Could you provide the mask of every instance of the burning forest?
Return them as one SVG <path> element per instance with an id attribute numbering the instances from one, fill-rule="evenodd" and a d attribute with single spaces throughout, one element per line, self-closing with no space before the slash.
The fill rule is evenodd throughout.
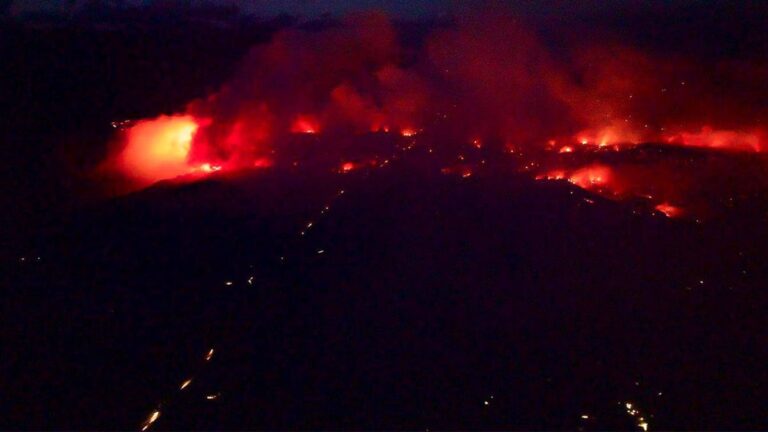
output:
<path id="1" fill-rule="evenodd" d="M 405 41 L 396 24 L 383 13 L 356 14 L 317 31 L 290 29 L 277 33 L 269 43 L 254 47 L 241 62 L 236 74 L 213 93 L 189 102 L 183 111 L 119 125 L 112 153 L 101 169 L 127 178 L 131 188 L 144 187 L 156 181 L 185 176 L 190 180 L 211 173 L 270 167 L 311 135 L 326 155 L 335 154 L 345 172 L 360 164 L 344 160 L 363 150 L 337 144 L 353 137 L 387 134 L 407 140 L 419 135 L 419 144 L 458 156 L 464 144 L 488 143 L 496 152 L 489 157 L 513 171 L 524 171 L 541 180 L 563 180 L 614 199 L 648 199 L 650 208 L 677 208 L 666 215 L 707 214 L 699 192 L 715 176 L 733 181 L 728 193 L 768 186 L 763 175 L 763 153 L 768 150 L 768 137 L 763 124 L 766 108 L 761 95 L 768 93 L 761 73 L 768 65 L 724 60 L 713 62 L 685 55 L 650 53 L 606 37 L 602 40 L 567 40 L 559 56 L 525 24 L 511 17 L 472 17 L 436 26 L 416 41 Z M 749 159 L 754 173 L 729 173 L 732 159 Z"/>
<path id="2" fill-rule="evenodd" d="M 143 2 L 69 2 L 61 22 L 45 14 L 23 15 L 33 2 L 14 1 L 0 17 L 5 43 L 0 47 L 18 82 L 4 83 L 11 97 L 0 117 L 0 144 L 6 145 L 6 231 L 0 235 L 10 353 L 3 361 L 8 399 L 0 425 L 7 429 L 266 430 L 551 430 L 764 429 L 768 397 L 766 336 L 768 229 L 768 36 L 762 31 L 768 7 L 727 2 L 496 2 L 381 2 L 383 10 L 370 10 L 370 2 L 233 2 L 233 8 L 176 0 Z"/>

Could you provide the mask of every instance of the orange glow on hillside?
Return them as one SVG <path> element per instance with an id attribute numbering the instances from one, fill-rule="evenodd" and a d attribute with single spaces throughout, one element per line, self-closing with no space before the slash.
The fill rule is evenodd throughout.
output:
<path id="1" fill-rule="evenodd" d="M 599 165 L 592 165 L 577 170 L 571 174 L 568 180 L 572 183 L 584 189 L 588 189 L 607 185 L 611 177 L 611 169 L 605 166 Z"/>
<path id="2" fill-rule="evenodd" d="M 582 131 L 576 134 L 576 141 L 583 145 L 591 145 L 601 147 L 614 146 L 628 144 L 636 144 L 642 141 L 642 134 L 625 127 L 619 126 L 610 126 L 598 129 L 594 129 Z"/>

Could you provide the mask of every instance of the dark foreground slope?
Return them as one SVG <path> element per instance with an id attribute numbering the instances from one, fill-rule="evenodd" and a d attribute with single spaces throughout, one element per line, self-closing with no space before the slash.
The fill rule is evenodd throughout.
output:
<path id="1" fill-rule="evenodd" d="M 764 233 L 751 228 L 760 222 L 746 220 L 705 223 L 672 220 L 599 199 L 564 183 L 540 183 L 489 166 L 467 178 L 443 174 L 418 150 L 387 167 L 341 175 L 322 170 L 264 171 L 183 186 L 167 185 L 86 209 L 27 245 L 25 260 L 7 264 L 4 319 L 14 335 L 2 367 L 9 372 L 2 428 L 136 428 L 159 406 L 158 429 L 586 429 L 633 428 L 642 416 L 653 429 L 752 429 L 765 427 L 766 393 L 766 286 Z M 187 378 L 195 378 L 183 391 L 178 389 Z"/>

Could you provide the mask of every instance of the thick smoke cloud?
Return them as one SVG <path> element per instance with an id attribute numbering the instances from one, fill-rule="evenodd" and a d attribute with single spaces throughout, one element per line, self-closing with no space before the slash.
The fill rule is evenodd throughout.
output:
<path id="1" fill-rule="evenodd" d="M 554 136 L 568 134 L 585 123 L 563 93 L 567 79 L 532 32 L 512 18 L 478 18 L 434 29 L 427 37 L 411 46 L 403 44 L 395 26 L 386 15 L 368 14 L 350 17 L 338 25 L 320 32 L 290 30 L 280 34 L 269 45 L 257 47 L 247 56 L 239 73 L 214 96 L 190 105 L 188 112 L 202 120 L 203 126 L 195 138 L 193 159 L 251 157 L 270 148 L 287 132 L 311 131 L 360 133 L 368 131 L 418 129 L 429 125 L 435 117 L 451 114 L 449 133 L 462 138 L 478 136 L 502 139 L 521 145 L 534 145 Z"/>
<path id="2" fill-rule="evenodd" d="M 351 18 L 346 22 L 318 33 L 292 30 L 278 34 L 270 44 L 254 48 L 246 57 L 238 74 L 217 93 L 206 100 L 193 102 L 187 111 L 204 122 L 193 143 L 192 161 L 213 158 L 222 163 L 237 162 L 269 153 L 286 134 L 294 132 L 330 132 L 344 130 L 359 133 L 389 122 L 416 121 L 421 109 L 424 85 L 410 82 L 416 78 L 399 68 L 400 51 L 395 30 L 386 16 L 373 14 Z"/>

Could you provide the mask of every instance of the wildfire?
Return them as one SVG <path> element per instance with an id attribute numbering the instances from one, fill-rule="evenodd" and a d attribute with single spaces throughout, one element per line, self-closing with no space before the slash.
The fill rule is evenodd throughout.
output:
<path id="1" fill-rule="evenodd" d="M 609 181 L 611 177 L 611 169 L 602 165 L 592 165 L 577 170 L 569 176 L 568 181 L 584 189 L 590 189 L 596 187 L 605 186 Z"/>
<path id="2" fill-rule="evenodd" d="M 546 175 L 540 175 L 536 176 L 536 180 L 562 180 L 566 178 L 566 176 L 565 171 L 561 170 L 556 170 L 548 172 Z"/>
<path id="3" fill-rule="evenodd" d="M 125 147 L 119 157 L 119 162 L 122 169 L 127 175 L 143 182 L 152 182 L 193 172 L 194 168 L 188 164 L 188 159 L 192 141 L 199 124 L 190 116 L 162 116 L 155 119 L 140 121 L 127 130 Z"/>
<path id="4" fill-rule="evenodd" d="M 201 165 L 200 164 L 199 170 L 205 173 L 209 173 L 219 171 L 223 168 L 219 165 L 213 165 L 209 163 L 205 163 Z"/>
<path id="5" fill-rule="evenodd" d="M 643 141 L 643 134 L 636 130 L 625 126 L 608 126 L 608 127 L 586 130 L 580 132 L 576 134 L 576 141 L 583 145 L 589 145 L 596 146 L 600 148 L 609 147 L 616 147 L 635 144 L 639 143 Z"/>
<path id="6" fill-rule="evenodd" d="M 699 132 L 682 132 L 667 136 L 665 141 L 670 144 L 699 147 L 757 152 L 763 151 L 765 147 L 765 134 L 757 130 L 749 132 L 745 132 L 732 130 L 718 130 L 708 126 L 703 126 Z"/>
<path id="7" fill-rule="evenodd" d="M 343 162 L 339 170 L 340 173 L 347 173 L 357 168 L 356 164 L 352 162 Z"/>
<path id="8" fill-rule="evenodd" d="M 656 205 L 654 208 L 668 217 L 673 218 L 682 215 L 682 209 L 666 202 Z"/>
<path id="9" fill-rule="evenodd" d="M 418 67 L 394 60 L 401 48 L 396 27 L 383 16 L 372 20 L 357 16 L 316 34 L 294 29 L 277 32 L 273 41 L 250 51 L 235 79 L 206 97 L 191 102 L 179 114 L 138 121 L 124 120 L 110 123 L 125 145 L 119 155 L 109 157 L 108 165 L 143 186 L 159 180 L 192 174 L 191 179 L 231 169 L 283 166 L 283 150 L 303 141 L 291 135 L 347 132 L 355 138 L 367 136 L 369 132 L 395 135 L 371 137 L 372 142 L 388 143 L 392 137 L 405 137 L 408 151 L 418 141 L 434 158 L 446 153 L 436 147 L 458 145 L 464 153 L 443 172 L 465 177 L 471 176 L 475 156 L 492 157 L 498 143 L 521 172 L 532 173 L 542 180 L 562 180 L 613 198 L 636 196 L 652 191 L 659 211 L 671 217 L 681 213 L 679 208 L 666 204 L 667 199 L 694 213 L 681 188 L 696 184 L 695 158 L 656 164 L 658 159 L 682 152 L 657 151 L 658 144 L 751 152 L 768 151 L 768 132 L 762 124 L 765 114 L 739 92 L 732 100 L 718 92 L 723 81 L 732 79 L 735 88 L 756 88 L 750 77 L 762 75 L 725 67 L 715 77 L 702 70 L 695 88 L 680 80 L 678 90 L 672 89 L 673 76 L 685 76 L 699 64 L 683 57 L 674 63 L 630 47 L 575 46 L 567 64 L 554 64 L 543 46 L 517 22 L 501 20 L 479 35 L 472 25 L 459 24 L 449 31 L 430 34 Z M 303 154 L 333 155 L 327 170 L 341 173 L 391 164 L 387 154 L 377 154 L 371 163 L 358 149 L 341 155 L 334 152 L 351 149 L 346 138 L 330 140 L 310 139 L 319 148 Z M 294 154 L 285 159 L 285 166 L 315 166 Z M 610 151 L 638 150 L 626 156 L 606 154 Z M 557 158 L 568 165 L 550 165 L 544 158 Z M 355 50 L 339 50 L 339 46 L 355 46 Z M 626 163 L 637 155 L 643 160 Z M 711 102 L 723 100 L 722 108 Z M 540 167 L 558 168 L 540 172 Z"/>
<path id="10" fill-rule="evenodd" d="M 318 123 L 314 117 L 305 115 L 300 115 L 294 122 L 291 128 L 291 132 L 295 133 L 312 134 L 316 134 L 319 129 Z"/>
<path id="11" fill-rule="evenodd" d="M 624 199 L 630 197 L 641 198 L 648 201 L 658 213 L 670 218 L 683 217 L 686 213 L 682 207 L 672 204 L 664 198 L 665 193 L 660 196 L 648 194 L 645 191 L 648 186 L 644 181 L 648 172 L 631 169 L 624 169 L 620 166 L 610 167 L 599 164 L 592 164 L 570 171 L 563 169 L 555 169 L 536 175 L 535 179 L 548 181 L 565 180 L 583 189 L 592 191 L 612 200 Z M 594 204 L 593 200 L 585 198 L 585 203 Z"/>

